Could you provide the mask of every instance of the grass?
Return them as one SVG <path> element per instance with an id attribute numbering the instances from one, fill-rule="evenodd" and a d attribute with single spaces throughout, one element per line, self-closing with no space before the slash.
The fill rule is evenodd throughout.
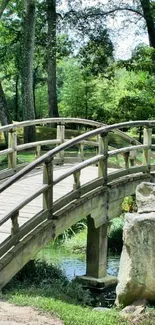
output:
<path id="1" fill-rule="evenodd" d="M 34 277 L 33 270 L 25 273 L 25 279 L 15 279 L 9 289 L 5 289 L 5 293 L 1 294 L 0 298 L 7 300 L 11 303 L 21 306 L 32 306 L 49 313 L 58 317 L 63 321 L 65 325 L 137 325 L 155 325 L 155 311 L 154 307 L 150 308 L 147 307 L 146 312 L 138 317 L 137 320 L 124 318 L 119 313 L 120 309 L 112 308 L 107 311 L 101 312 L 94 311 L 92 306 L 87 306 L 91 301 L 89 293 L 85 293 L 81 286 L 75 283 L 69 285 L 67 281 L 61 274 L 61 271 L 53 269 L 53 276 L 49 271 L 49 267 L 45 266 L 44 270 L 37 268 L 37 279 Z"/>
<path id="2" fill-rule="evenodd" d="M 68 251 L 72 253 L 72 252 L 77 253 L 85 252 L 86 248 L 87 236 L 87 228 L 85 228 L 85 229 L 76 234 L 70 238 L 66 237 L 66 239 L 63 243 L 62 246 L 64 246 Z"/>
<path id="3" fill-rule="evenodd" d="M 55 314 L 62 320 L 63 320 L 65 325 L 100 325 L 98 324 L 107 325 L 129 325 L 128 321 L 122 320 L 117 311 L 111 310 L 107 312 L 101 313 L 93 311 L 90 308 L 78 306 L 71 304 L 66 303 L 60 300 L 56 300 L 52 298 L 43 297 L 39 295 L 34 295 L 30 297 L 29 295 L 25 294 L 16 294 L 9 299 L 10 302 L 21 305 L 27 305 L 37 307 L 41 309 Z"/>
<path id="4" fill-rule="evenodd" d="M 83 289 L 81 285 L 75 281 L 70 282 L 66 277 L 61 270 L 44 262 L 35 262 L 31 261 L 19 272 L 3 290 L 3 294 L 1 298 L 6 299 L 10 302 L 19 305 L 24 305 L 37 307 L 52 314 L 56 314 L 59 318 L 63 320 L 65 325 L 79 325 L 83 324 L 96 325 L 100 324 L 105 325 L 122 325 L 129 324 L 122 320 L 117 310 L 112 308 L 108 312 L 100 313 L 93 311 L 93 299 L 90 294 L 89 290 Z"/>
<path id="5" fill-rule="evenodd" d="M 72 237 L 69 231 L 69 235 L 68 236 L 68 231 L 64 232 L 62 236 L 57 239 L 59 244 L 60 244 L 60 239 L 62 242 L 62 246 L 64 246 L 66 250 L 67 250 L 72 253 L 81 253 L 86 251 L 87 231 L 87 227 L 85 227 L 82 231 L 78 232 L 75 232 Z M 112 253 L 117 253 L 115 254 L 121 253 L 123 241 L 122 243 L 122 234 L 124 222 L 123 218 L 116 218 L 111 221 L 111 225 L 109 229 L 108 238 L 108 243 L 109 251 Z"/>
<path id="6" fill-rule="evenodd" d="M 49 313 L 58 317 L 63 321 L 65 325 L 132 325 L 155 325 L 155 311 L 154 307 L 147 307 L 146 312 L 143 314 L 138 316 L 138 320 L 123 318 L 119 313 L 120 309 L 112 308 L 103 312 L 98 312 L 93 310 L 92 301 L 88 290 L 84 290 L 81 285 L 75 282 L 70 283 L 59 269 L 50 265 L 43 263 L 36 262 L 35 265 L 31 260 L 31 263 L 26 265 L 26 267 L 16 275 L 14 279 L 4 288 L 3 293 L 0 298 L 7 300 L 11 303 L 21 306 L 32 306 Z"/>
<path id="7" fill-rule="evenodd" d="M 113 308 L 107 312 L 101 313 L 93 311 L 93 305 L 92 307 L 93 300 L 88 290 L 83 289 L 81 285 L 75 281 L 69 282 L 62 272 L 58 268 L 42 262 L 37 262 L 33 263 L 32 261 L 26 265 L 3 290 L 3 295 L 0 297 L 6 299 L 10 302 L 19 305 L 24 305 L 37 307 L 52 314 L 56 314 L 62 321 L 63 319 L 65 325 L 96 325 L 100 324 L 105 325 L 123 325 L 128 324 L 121 319 L 117 310 Z"/>

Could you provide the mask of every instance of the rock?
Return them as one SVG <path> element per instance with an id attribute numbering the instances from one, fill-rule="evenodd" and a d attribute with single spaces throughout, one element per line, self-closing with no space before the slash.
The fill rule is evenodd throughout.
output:
<path id="1" fill-rule="evenodd" d="M 154 212 L 155 210 L 155 185 L 154 183 L 144 182 L 140 184 L 139 184 L 136 189 L 136 201 L 138 209 L 138 213 L 150 212 Z"/>
<path id="2" fill-rule="evenodd" d="M 110 311 L 112 310 L 110 308 L 100 307 L 96 307 L 92 309 L 94 310 L 93 311 L 105 312 Z"/>
<path id="3" fill-rule="evenodd" d="M 141 214 L 135 213 L 126 215 L 125 225 L 123 231 L 123 248 L 120 261 L 120 267 L 118 277 L 118 284 L 116 288 L 116 305 L 122 304 L 126 306 L 130 304 L 137 299 L 144 298 L 150 301 L 155 302 L 155 237 L 155 212 L 150 213 L 145 213 Z"/>
<path id="4" fill-rule="evenodd" d="M 126 306 L 120 313 L 120 315 L 129 314 L 131 315 L 132 313 L 132 316 L 137 316 L 144 312 L 146 307 L 147 301 L 146 299 L 140 299 L 142 300 L 138 300 L 134 302 L 130 305 Z"/>

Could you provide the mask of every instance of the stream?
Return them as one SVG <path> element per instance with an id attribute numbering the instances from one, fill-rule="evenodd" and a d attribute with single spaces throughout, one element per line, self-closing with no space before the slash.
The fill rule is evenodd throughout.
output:
<path id="1" fill-rule="evenodd" d="M 86 257 L 84 253 L 80 254 L 71 253 L 62 246 L 56 247 L 51 247 L 49 246 L 40 251 L 36 258 L 42 261 L 46 261 L 47 263 L 55 265 L 64 272 L 67 277 L 71 282 L 76 276 L 84 275 L 86 272 L 86 261 L 85 257 Z M 99 306 L 111 308 L 113 305 L 116 297 L 115 290 L 115 286 L 105 290 L 99 290 L 91 289 L 91 295 L 94 301 L 93 306 Z M 110 255 L 108 258 L 108 262 L 107 273 L 110 275 L 117 276 L 119 267 L 120 257 L 119 255 L 114 256 Z"/>
<path id="2" fill-rule="evenodd" d="M 45 249 L 41 250 L 39 254 L 37 255 L 37 259 L 40 259 L 41 261 L 45 261 L 49 263 L 53 264 L 57 266 L 62 270 L 63 270 L 69 280 L 73 279 L 77 276 L 84 275 L 86 272 L 86 265 L 85 254 L 77 254 L 68 252 L 64 247 L 46 247 Z M 114 256 L 110 255 L 109 257 L 108 255 L 108 264 L 107 273 L 111 275 L 117 276 L 119 267 L 120 256 Z"/>

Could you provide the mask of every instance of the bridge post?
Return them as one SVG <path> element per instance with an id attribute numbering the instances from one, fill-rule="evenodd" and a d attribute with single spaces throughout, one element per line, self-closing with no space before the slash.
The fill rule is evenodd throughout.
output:
<path id="1" fill-rule="evenodd" d="M 52 219 L 53 215 L 53 159 L 50 159 L 44 163 L 43 170 L 43 183 L 49 185 L 49 188 L 44 192 L 43 197 L 43 208 L 44 210 L 48 210 L 48 219 Z"/>
<path id="2" fill-rule="evenodd" d="M 63 142 L 64 144 L 65 136 L 65 125 L 63 124 L 58 124 L 57 127 L 57 140 L 60 140 L 61 145 Z M 63 164 L 64 160 L 64 151 L 60 151 L 57 155 L 57 157 L 60 161 L 61 164 Z"/>
<path id="3" fill-rule="evenodd" d="M 144 145 L 148 145 L 149 147 L 148 149 L 144 149 L 143 154 L 143 165 L 148 166 L 148 170 L 151 164 L 151 152 L 152 136 L 152 128 L 146 127 L 144 127 L 143 139 L 143 143 Z"/>
<path id="4" fill-rule="evenodd" d="M 81 159 L 81 161 L 84 161 L 84 145 L 85 144 L 81 143 L 79 145 L 79 150 L 78 155 Z"/>
<path id="5" fill-rule="evenodd" d="M 41 145 L 37 145 L 36 148 L 36 153 L 35 154 L 36 158 L 39 158 L 41 155 Z"/>
<path id="6" fill-rule="evenodd" d="M 81 175 L 80 171 L 78 171 L 73 174 L 74 179 L 73 190 L 76 190 L 80 188 L 80 173 Z"/>
<path id="7" fill-rule="evenodd" d="M 17 143 L 17 134 L 16 129 L 11 129 L 10 131 L 9 129 L 8 138 L 8 147 L 13 149 L 13 152 L 8 154 L 8 168 L 16 169 L 17 157 L 17 153 L 16 149 Z"/>
<path id="8" fill-rule="evenodd" d="M 87 217 L 88 222 L 87 224 L 88 228 L 87 237 L 86 261 L 86 275 L 79 278 L 85 284 L 94 287 L 99 288 L 103 288 L 106 286 L 111 286 L 115 285 L 117 281 L 115 277 L 107 275 L 107 260 L 108 238 L 107 234 L 108 222 L 108 216 L 106 215 L 107 222 L 97 228 L 95 227 L 94 220 L 91 215 Z M 98 176 L 103 178 L 103 186 L 106 187 L 107 185 L 108 160 L 108 134 L 103 134 L 99 138 L 99 154 L 103 154 L 103 159 L 99 161 L 98 170 Z M 103 214 L 106 209 L 108 202 L 108 188 L 107 191 L 107 197 L 105 205 L 107 205 L 103 209 Z M 97 212 L 102 213 L 102 210 Z"/>
<path id="9" fill-rule="evenodd" d="M 94 224 L 94 220 L 90 216 L 87 218 L 88 222 L 87 245 L 86 260 L 86 276 L 90 277 L 97 278 L 97 279 L 105 277 L 107 274 L 107 224 L 105 224 L 99 227 L 100 228 L 95 228 Z"/>
<path id="10" fill-rule="evenodd" d="M 108 134 L 107 134 L 104 133 L 99 136 L 99 154 L 103 154 L 103 159 L 99 161 L 98 166 L 98 177 L 103 177 L 103 181 L 105 186 L 107 183 L 108 164 Z"/>

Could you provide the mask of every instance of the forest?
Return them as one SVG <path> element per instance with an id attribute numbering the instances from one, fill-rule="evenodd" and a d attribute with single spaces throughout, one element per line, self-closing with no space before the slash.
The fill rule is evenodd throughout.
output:
<path id="1" fill-rule="evenodd" d="M 8 124 L 12 122 L 47 117 L 78 117 L 92 119 L 109 124 L 124 121 L 133 120 L 154 119 L 155 99 L 155 1 L 145 0 L 133 0 L 129 1 L 123 0 L 95 1 L 67 0 L 63 1 L 59 0 L 20 0 L 16 1 L 0 0 L 0 7 L 0 120 L 2 125 Z M 134 24 L 138 33 L 148 33 L 149 45 L 139 44 L 132 52 L 131 59 L 116 59 L 114 53 L 114 46 L 108 26 L 108 19 L 122 20 L 122 28 L 127 26 L 130 34 L 130 25 Z M 33 141 L 35 134 L 33 127 L 27 128 L 24 135 L 25 141 Z"/>

